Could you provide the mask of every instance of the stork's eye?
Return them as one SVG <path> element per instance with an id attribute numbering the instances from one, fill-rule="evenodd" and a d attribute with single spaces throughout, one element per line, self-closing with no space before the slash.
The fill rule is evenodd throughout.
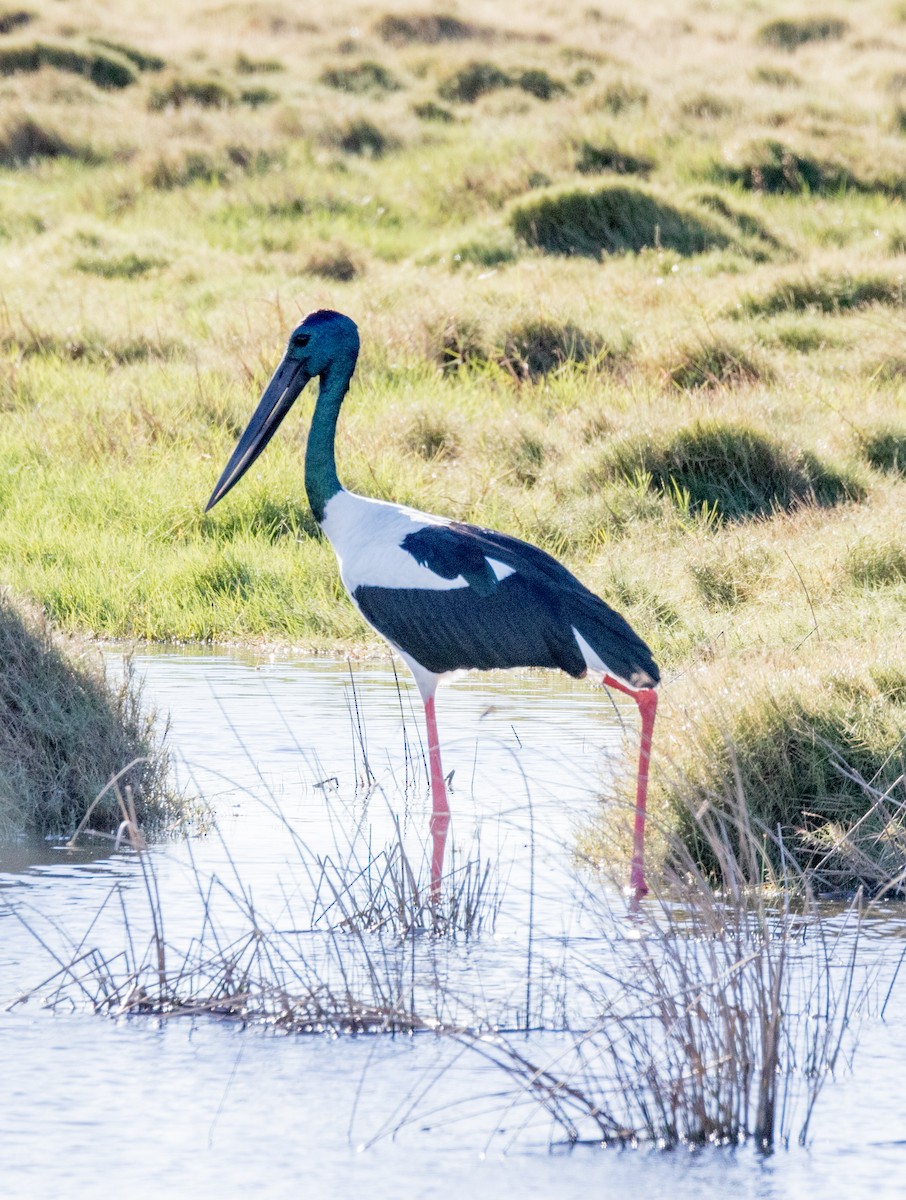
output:
<path id="1" fill-rule="evenodd" d="M 300 348 L 304 348 L 308 343 L 310 339 L 310 335 L 306 333 L 302 334 L 295 334 L 292 340 L 295 347 Z"/>

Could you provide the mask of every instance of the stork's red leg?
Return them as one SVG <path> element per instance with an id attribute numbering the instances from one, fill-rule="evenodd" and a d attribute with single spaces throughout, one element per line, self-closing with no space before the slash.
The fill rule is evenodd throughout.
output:
<path id="1" fill-rule="evenodd" d="M 648 781 L 652 738 L 658 699 L 656 690 L 652 688 L 633 690 L 609 676 L 604 677 L 603 683 L 633 697 L 638 705 L 641 721 L 640 751 L 638 768 L 633 853 L 630 877 L 630 885 L 637 901 L 648 892 L 644 868 L 644 845 Z"/>
<path id="2" fill-rule="evenodd" d="M 428 746 L 432 801 L 432 815 L 430 825 L 433 844 L 431 875 L 431 900 L 437 902 L 440 897 L 444 855 L 450 815 L 441 763 L 438 733 L 436 721 L 434 695 L 425 700 L 425 712 L 428 735 Z"/>

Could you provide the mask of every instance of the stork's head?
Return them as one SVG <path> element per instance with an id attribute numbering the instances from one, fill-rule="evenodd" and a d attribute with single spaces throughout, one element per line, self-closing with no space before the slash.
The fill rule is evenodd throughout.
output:
<path id="1" fill-rule="evenodd" d="M 207 504 L 206 511 L 210 510 L 240 479 L 265 448 L 296 399 L 309 381 L 316 376 L 321 378 L 322 386 L 333 369 L 342 372 L 347 382 L 354 368 L 359 348 L 359 337 L 356 325 L 348 316 L 329 310 L 319 310 L 308 315 L 293 332 L 282 360 L 269 383 L 245 431 L 242 435 Z"/>

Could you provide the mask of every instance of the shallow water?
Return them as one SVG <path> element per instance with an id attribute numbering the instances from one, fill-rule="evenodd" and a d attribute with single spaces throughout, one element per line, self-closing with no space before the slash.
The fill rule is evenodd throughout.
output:
<path id="1" fill-rule="evenodd" d="M 387 1038 L 296 1037 L 209 1020 L 104 1020 L 83 1010 L 47 1012 L 37 1001 L 0 1013 L 5 1089 L 0 1125 L 4 1156 L 2 1196 L 157 1194 L 240 1196 L 252 1186 L 267 1197 L 299 1196 L 300 1184 L 319 1196 L 458 1197 L 466 1187 L 477 1197 L 621 1195 L 722 1197 L 902 1196 L 906 1152 L 904 976 L 882 1020 L 867 1019 L 853 1069 L 827 1085 L 814 1118 L 812 1146 L 761 1157 L 750 1149 L 685 1152 L 549 1151 L 550 1127 L 531 1106 L 515 1104 L 507 1080 L 455 1045 L 426 1036 Z M 213 804 L 219 834 L 151 849 L 171 942 L 198 931 L 198 875 L 241 880 L 259 909 L 306 929 L 321 910 L 288 831 L 294 829 L 315 854 L 342 856 L 349 830 L 361 827 L 378 847 L 390 839 L 396 814 L 411 857 L 417 860 L 428 821 L 418 705 L 406 680 L 399 691 L 390 663 L 353 665 L 326 660 L 289 661 L 193 651 L 140 654 L 149 697 L 171 716 L 171 743 L 180 780 Z M 437 943 L 431 961 L 472 1010 L 515 1025 L 527 1011 L 556 1022 L 558 957 L 579 943 L 590 960 L 599 950 L 578 894 L 569 848 L 623 750 L 619 718 L 605 693 L 554 675 L 463 676 L 441 692 L 439 715 L 445 770 L 453 773 L 451 802 L 459 854 L 492 862 L 502 898 L 497 925 L 472 942 Z M 115 885 L 125 897 L 134 934 L 142 929 L 143 885 L 135 856 L 92 846 L 73 854 L 46 843 L 0 849 L 0 1007 L 53 974 L 54 962 L 17 917 L 19 913 L 57 952 L 91 928 L 91 939 L 113 954 L 123 941 L 122 915 L 113 903 L 96 916 Z M 868 928 L 859 952 L 868 957 L 896 951 L 906 934 L 902 909 L 894 905 Z"/>

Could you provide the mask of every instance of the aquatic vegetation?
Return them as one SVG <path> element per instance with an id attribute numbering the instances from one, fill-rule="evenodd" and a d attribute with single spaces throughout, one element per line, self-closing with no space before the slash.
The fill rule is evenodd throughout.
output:
<path id="1" fill-rule="evenodd" d="M 854 904 L 847 914 L 848 936 L 841 936 L 840 920 L 821 909 L 788 853 L 776 869 L 762 829 L 743 809 L 701 814 L 699 828 L 712 852 L 713 874 L 705 874 L 681 843 L 654 883 L 656 894 L 628 917 L 621 894 L 588 877 L 571 901 L 582 913 L 582 937 L 563 938 L 560 959 L 547 961 L 543 940 L 533 945 L 534 898 L 518 898 L 528 911 L 529 936 L 516 964 L 527 974 L 514 1024 L 500 1020 L 500 978 L 485 976 L 481 956 L 465 953 L 508 907 L 493 865 L 474 855 L 453 861 L 437 905 L 427 905 L 418 866 L 407 854 L 399 821 L 393 843 L 377 849 L 365 819 L 337 829 L 335 850 L 317 853 L 286 823 L 287 847 L 312 908 L 288 915 L 281 904 L 277 921 L 252 898 L 235 863 L 230 878 L 193 871 L 197 932 L 169 938 L 171 904 L 149 857 L 139 854 L 143 888 L 114 887 L 124 923 L 112 948 L 101 945 L 96 916 L 87 936 L 75 939 L 79 959 L 18 998 L 20 1004 L 38 994 L 52 1008 L 74 1003 L 105 1015 L 213 1017 L 304 1036 L 431 1034 L 466 1049 L 496 1070 L 489 1076 L 507 1104 L 517 1095 L 551 1115 L 555 1137 L 625 1146 L 734 1145 L 751 1140 L 761 1149 L 808 1140 L 815 1103 L 843 1055 L 852 1055 L 854 1030 L 883 964 L 864 965 L 855 953 L 863 911 Z M 389 1133 L 420 1112 L 417 1095 L 376 1132 Z M 795 908 L 775 901 L 781 886 L 803 892 Z M 48 936 L 36 916 L 21 918 L 43 946 Z"/>

